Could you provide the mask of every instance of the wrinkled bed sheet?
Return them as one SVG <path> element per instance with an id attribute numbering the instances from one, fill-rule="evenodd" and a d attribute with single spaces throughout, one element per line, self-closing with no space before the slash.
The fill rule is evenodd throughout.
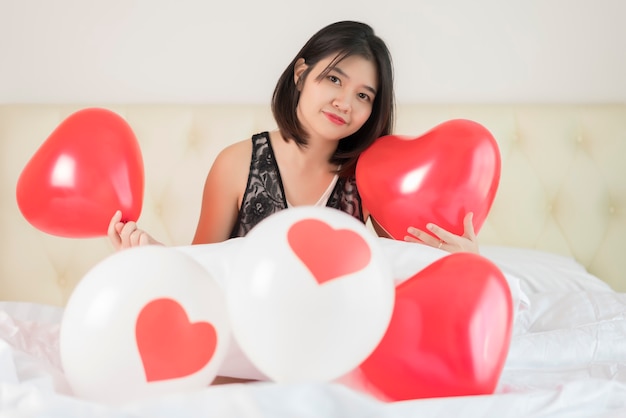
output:
<path id="1" fill-rule="evenodd" d="M 267 382 L 215 386 L 194 392 L 171 395 L 152 400 L 144 400 L 121 406 L 109 406 L 81 400 L 72 396 L 70 387 L 63 377 L 58 351 L 58 332 L 62 309 L 48 306 L 22 303 L 0 303 L 0 403 L 2 416 L 49 416 L 82 417 L 88 416 L 133 417 L 197 416 L 242 417 L 403 417 L 489 416 L 508 417 L 534 416 L 611 417 L 626 416 L 626 295 L 612 292 L 576 292 L 530 295 L 532 308 L 520 313 L 506 364 L 497 391 L 494 395 L 429 399 L 392 403 L 381 402 L 359 391 L 337 383 L 278 384 Z"/>

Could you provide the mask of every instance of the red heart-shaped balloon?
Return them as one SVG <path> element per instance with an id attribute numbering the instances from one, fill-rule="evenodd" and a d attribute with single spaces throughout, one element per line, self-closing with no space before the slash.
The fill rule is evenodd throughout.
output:
<path id="1" fill-rule="evenodd" d="M 435 262 L 396 287 L 396 299 L 391 321 L 386 333 L 375 350 L 359 367 L 371 384 L 392 401 L 423 398 L 491 394 L 495 389 L 505 363 L 510 343 L 513 313 L 511 294 L 503 274 L 493 263 L 479 255 L 468 253 L 454 253 Z"/>
<path id="2" fill-rule="evenodd" d="M 153 300 L 143 307 L 136 321 L 135 331 L 137 344 L 148 382 L 178 378 L 186 376 L 201 370 L 212 358 L 217 344 L 217 334 L 213 325 L 207 322 L 190 323 L 186 313 L 179 303 L 171 299 L 165 298 Z"/>
<path id="3" fill-rule="evenodd" d="M 363 203 L 376 221 L 392 238 L 402 240 L 407 233 L 407 228 L 412 226 L 426 231 L 426 224 L 432 222 L 457 235 L 464 234 L 463 219 L 466 213 L 473 212 L 473 223 L 476 233 L 480 230 L 492 205 L 499 184 L 501 163 L 499 149 L 491 133 L 481 124 L 465 119 L 455 119 L 440 124 L 419 137 L 389 135 L 380 138 L 361 155 L 356 166 L 356 181 Z"/>
<path id="4" fill-rule="evenodd" d="M 125 221 L 138 219 L 142 209 L 144 182 L 144 169 L 140 148 L 132 129 L 124 119 L 112 111 L 99 108 L 87 108 L 73 113 L 58 126 L 29 160 L 18 179 L 16 191 L 17 203 L 22 214 L 33 226 L 49 234 L 66 237 L 82 238 L 106 235 L 109 222 L 116 210 L 121 210 Z"/>

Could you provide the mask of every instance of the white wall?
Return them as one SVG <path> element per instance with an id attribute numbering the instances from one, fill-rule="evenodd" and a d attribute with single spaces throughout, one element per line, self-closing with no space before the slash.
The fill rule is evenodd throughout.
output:
<path id="1" fill-rule="evenodd" d="M 0 0 L 0 103 L 37 102 L 268 102 L 278 75 L 312 33 L 332 21 L 347 19 L 369 22 L 387 42 L 394 55 L 398 101 L 403 102 L 626 102 L 626 0 L 342 0 L 338 2 L 283 0 Z"/>

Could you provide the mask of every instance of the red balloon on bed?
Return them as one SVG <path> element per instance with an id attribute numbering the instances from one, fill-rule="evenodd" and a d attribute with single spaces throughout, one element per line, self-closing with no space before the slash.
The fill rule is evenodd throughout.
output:
<path id="1" fill-rule="evenodd" d="M 403 240 L 409 225 L 426 231 L 426 224 L 432 222 L 457 235 L 463 235 L 463 217 L 469 212 L 473 212 L 474 230 L 478 233 L 487 216 L 495 196 L 500 178 L 501 161 L 498 146 L 492 134 L 479 123 L 464 119 L 453 119 L 440 124 L 419 137 L 390 135 L 382 137 L 360 155 L 356 169 L 356 179 L 358 188 L 364 204 L 378 224 L 394 239 Z"/>
<path id="2" fill-rule="evenodd" d="M 472 253 L 455 253 L 444 257 L 430 265 L 396 287 L 395 305 L 389 327 L 376 349 L 360 366 L 362 373 L 371 384 L 390 401 L 397 401 L 424 398 L 491 394 L 495 391 L 507 357 L 512 335 L 513 315 L 513 301 L 506 279 L 497 266 L 486 258 Z"/>
<path id="3" fill-rule="evenodd" d="M 124 119 L 110 110 L 99 108 L 86 108 L 71 114 L 50 135 L 27 163 L 18 180 L 16 194 L 18 206 L 24 217 L 35 227 L 44 232 L 62 237 L 83 238 L 102 236 L 106 235 L 108 224 L 115 211 L 121 209 L 125 221 L 138 219 L 142 209 L 144 182 L 144 168 L 140 148 L 132 129 Z"/>

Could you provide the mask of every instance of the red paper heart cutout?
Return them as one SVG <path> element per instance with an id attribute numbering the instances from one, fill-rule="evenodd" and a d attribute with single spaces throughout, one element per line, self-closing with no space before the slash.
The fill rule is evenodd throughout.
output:
<path id="1" fill-rule="evenodd" d="M 115 211 L 121 209 L 124 220 L 137 220 L 141 212 L 143 197 L 144 179 L 143 162 L 138 143 L 132 130 L 124 119 L 112 111 L 98 108 L 88 108 L 73 113 L 56 128 L 26 164 L 18 180 L 16 194 L 18 206 L 26 220 L 40 230 L 53 235 L 77 238 L 93 237 L 106 235 L 109 222 Z"/>
<path id="2" fill-rule="evenodd" d="M 290 247 L 296 255 L 305 265 L 320 285 L 328 281 L 361 270 L 367 266 L 371 259 L 371 250 L 365 239 L 356 232 L 348 229 L 334 229 L 324 222 L 316 219 L 305 219 L 295 223 L 289 228 L 287 237 Z"/>
<path id="3" fill-rule="evenodd" d="M 500 270 L 490 261 L 478 255 L 469 253 L 454 253 L 435 262 L 396 287 L 396 300 L 391 321 L 386 333 L 378 346 L 360 368 L 369 381 L 382 393 L 394 401 L 433 397 L 459 396 L 489 394 L 495 390 L 506 359 L 510 343 L 513 313 L 511 295 L 506 281 Z"/>
<path id="4" fill-rule="evenodd" d="M 500 179 L 500 153 L 495 139 L 485 127 L 473 121 L 462 119 L 456 119 L 442 123 L 419 137 L 413 137 L 390 135 L 380 138 L 360 156 L 356 169 L 356 181 L 363 203 L 377 223 L 385 229 L 394 239 L 403 240 L 410 225 L 427 232 L 426 224 L 432 222 L 457 235 L 463 235 L 463 219 L 466 213 L 473 212 L 473 224 L 476 234 L 480 230 L 492 205 Z"/>
<path id="5" fill-rule="evenodd" d="M 164 298 L 153 300 L 143 307 L 137 318 L 135 331 L 137 344 L 148 382 L 173 379 L 190 375 L 202 369 L 212 359 L 217 343 L 217 335 L 214 326 L 207 322 L 190 323 L 184 310 L 179 303 L 171 299 Z"/>

